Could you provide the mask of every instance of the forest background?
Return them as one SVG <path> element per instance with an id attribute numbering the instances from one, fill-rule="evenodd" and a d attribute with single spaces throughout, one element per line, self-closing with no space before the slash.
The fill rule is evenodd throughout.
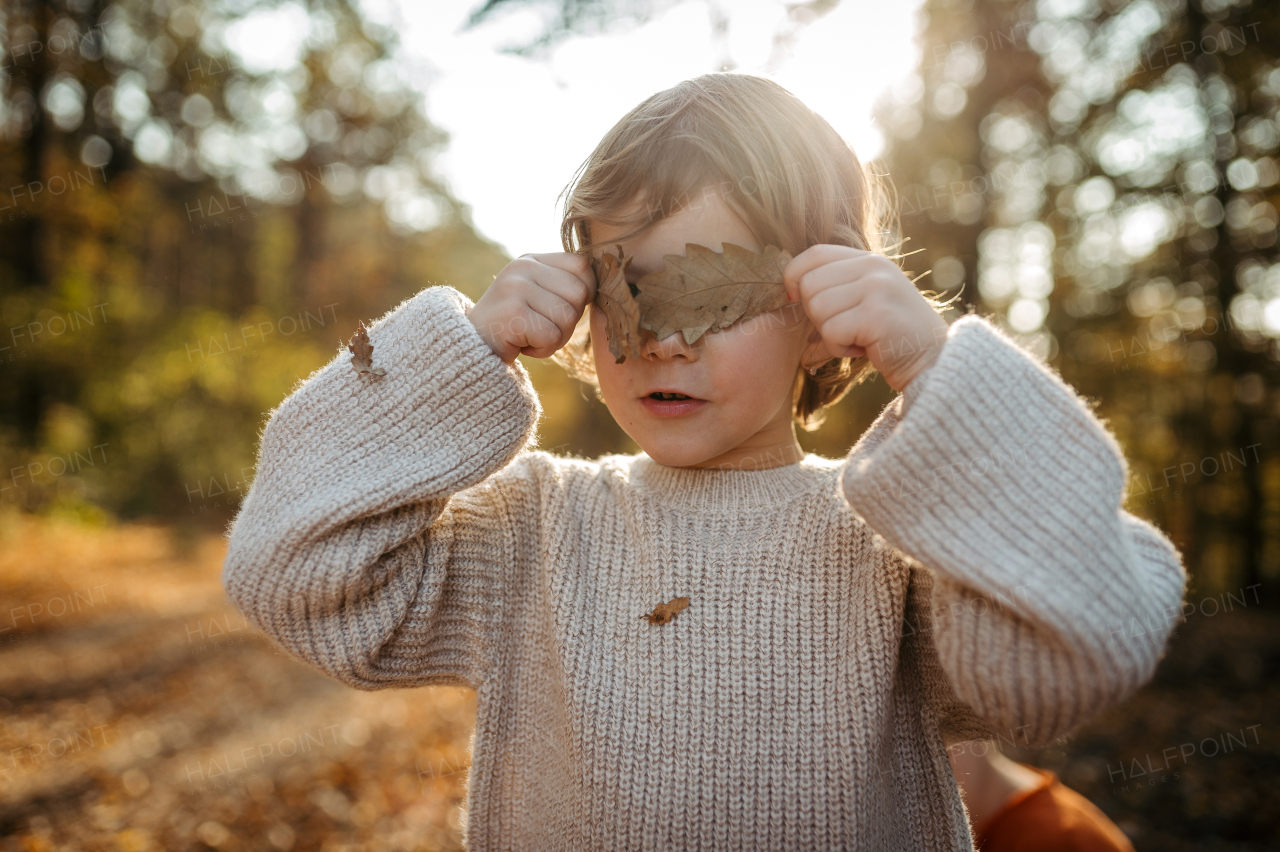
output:
<path id="1" fill-rule="evenodd" d="M 343 0 L 296 3 L 65 0 L 9 3 L 0 17 L 0 509 L 4 729 L 0 749 L 0 830 L 23 848 L 340 848 L 456 848 L 465 816 L 460 809 L 470 695 L 416 690 L 382 702 L 347 694 L 279 656 L 226 603 L 216 582 L 222 532 L 249 486 L 263 417 L 353 332 L 425 286 L 446 282 L 476 299 L 510 257 L 484 234 L 433 166 L 447 139 L 398 57 L 397 31 Z M 1063 745 L 1018 758 L 1054 768 L 1118 820 L 1140 848 L 1254 849 L 1280 830 L 1278 795 L 1262 783 L 1280 770 L 1276 731 L 1280 661 L 1280 249 L 1280 6 L 1218 0 L 927 0 L 919 16 L 920 67 L 885 90 L 876 113 L 887 147 L 871 166 L 894 186 L 905 269 L 998 323 L 1091 400 L 1119 439 L 1131 466 L 1125 507 L 1162 527 L 1183 551 L 1192 578 L 1185 621 L 1153 686 Z M 586 457 L 638 450 L 590 393 L 549 363 L 523 357 L 547 411 L 539 446 Z M 536 59 L 576 34 L 649 19 L 677 3 L 654 0 L 487 0 L 470 15 L 474 27 L 527 5 L 547 11 L 545 32 L 512 52 Z M 305 13 L 308 33 L 295 65 L 265 72 L 244 66 L 223 37 L 238 19 L 285 5 Z M 231 772 L 225 789 L 208 783 L 223 745 L 274 741 L 284 723 L 331 734 L 330 751 Z M 878 378 L 855 389 L 801 445 L 829 457 L 842 457 L 893 394 Z M 820 25 L 839 0 L 788 5 L 789 32 Z M 1157 774 L 1158 756 L 1189 741 L 1196 749 Z"/>

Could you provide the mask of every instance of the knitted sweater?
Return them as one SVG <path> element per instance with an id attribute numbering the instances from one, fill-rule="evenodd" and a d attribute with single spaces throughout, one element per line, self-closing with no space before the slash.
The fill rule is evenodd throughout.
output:
<path id="1" fill-rule="evenodd" d="M 262 437 L 257 477 L 232 528 L 222 581 L 235 604 L 283 648 L 342 682 L 364 690 L 439 684 L 472 685 L 478 706 L 469 783 L 467 843 L 470 850 L 971 850 L 970 829 L 947 756 L 947 744 L 981 736 L 1024 745 L 1048 744 L 1150 678 L 1179 611 L 1185 578 L 1179 555 L 1160 531 L 1120 509 L 1126 467 L 1116 442 L 1065 384 L 978 316 L 955 321 L 935 363 L 890 404 L 843 461 L 816 457 L 762 471 L 673 468 L 640 454 L 587 461 L 529 449 L 542 411 L 524 368 L 500 361 L 467 319 L 470 299 L 440 285 L 420 292 L 369 328 L 380 376 L 355 373 L 345 352 L 308 379 L 273 414 Z M 640 617 L 679 595 L 689 606 L 664 625 Z"/>

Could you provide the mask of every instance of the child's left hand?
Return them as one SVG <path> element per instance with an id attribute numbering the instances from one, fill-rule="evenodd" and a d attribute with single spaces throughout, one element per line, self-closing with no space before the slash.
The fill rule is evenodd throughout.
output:
<path id="1" fill-rule="evenodd" d="M 784 269 L 784 283 L 790 300 L 799 301 L 821 336 L 821 347 L 833 358 L 856 358 L 865 354 L 894 390 L 903 391 L 912 380 L 934 362 L 947 334 L 948 325 L 895 263 L 883 255 L 846 246 L 816 244 L 793 258 Z M 807 356 L 809 361 L 822 360 L 816 354 Z"/>

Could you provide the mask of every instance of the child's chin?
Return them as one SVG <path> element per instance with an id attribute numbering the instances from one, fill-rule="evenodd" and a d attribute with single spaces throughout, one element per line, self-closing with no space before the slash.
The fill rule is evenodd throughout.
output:
<path id="1" fill-rule="evenodd" d="M 656 462 L 670 467 L 690 467 L 699 465 L 718 455 L 717 451 L 704 447 L 691 446 L 687 445 L 679 446 L 654 442 L 647 446 L 642 444 L 645 453 Z"/>
<path id="2" fill-rule="evenodd" d="M 710 456 L 694 447 L 676 445 L 676 442 L 650 441 L 641 444 L 643 450 L 654 461 L 664 465 L 676 467 L 687 467 L 706 460 Z"/>

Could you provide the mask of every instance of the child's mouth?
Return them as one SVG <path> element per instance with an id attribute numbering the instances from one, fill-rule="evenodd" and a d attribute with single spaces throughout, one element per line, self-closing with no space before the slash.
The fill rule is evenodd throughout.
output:
<path id="1" fill-rule="evenodd" d="M 671 391 L 655 391 L 646 396 L 641 397 L 641 402 L 648 411 L 658 416 L 667 417 L 686 415 L 698 410 L 707 404 L 706 400 L 695 398 L 683 393 Z"/>

